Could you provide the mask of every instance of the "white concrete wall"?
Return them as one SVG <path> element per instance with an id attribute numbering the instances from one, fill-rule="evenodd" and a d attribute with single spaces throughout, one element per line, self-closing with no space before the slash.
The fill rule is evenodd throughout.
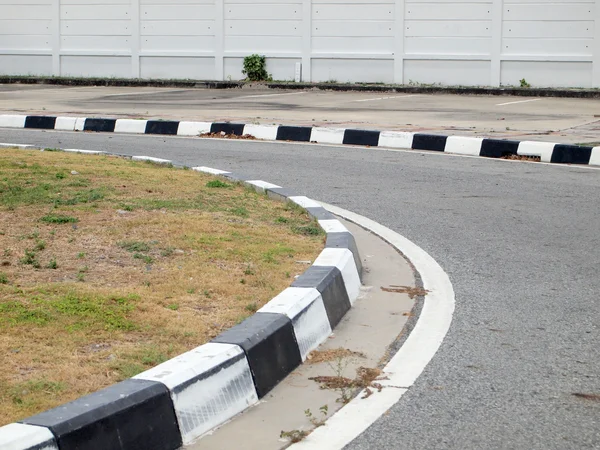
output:
<path id="1" fill-rule="evenodd" d="M 524 77 L 532 86 L 600 87 L 600 0 L 373 0 L 172 0 L 0 0 L 0 74 L 237 80 L 243 78 L 241 71 L 243 57 L 254 52 L 268 56 L 268 70 L 276 80 L 294 80 L 295 62 L 301 62 L 303 81 L 340 81 L 403 83 L 438 83 L 446 85 L 517 85 Z"/>

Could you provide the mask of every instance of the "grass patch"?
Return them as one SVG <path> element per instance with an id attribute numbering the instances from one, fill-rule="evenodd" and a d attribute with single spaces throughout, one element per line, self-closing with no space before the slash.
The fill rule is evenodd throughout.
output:
<path id="1" fill-rule="evenodd" d="M 78 223 L 78 219 L 74 217 L 64 215 L 56 214 L 48 214 L 40 218 L 40 221 L 45 223 L 52 224 Z"/>
<path id="2" fill-rule="evenodd" d="M 293 226 L 292 229 L 295 233 L 307 236 L 323 236 L 327 233 L 319 226 L 318 222 L 314 221 L 314 222 L 307 225 Z"/>
<path id="3" fill-rule="evenodd" d="M 123 241 L 118 243 L 118 246 L 130 252 L 146 252 L 150 250 L 150 245 L 144 242 L 136 241 Z"/>
<path id="4" fill-rule="evenodd" d="M 323 246 L 323 237 L 295 231 L 315 225 L 302 209 L 275 201 L 235 183 L 216 182 L 213 176 L 111 157 L 19 150 L 0 151 L 0 223 L 11 224 L 0 232 L 0 353 L 4 356 L 0 371 L 0 425 L 13 422 L 135 375 L 167 359 L 201 345 L 251 315 L 291 283 L 292 278 L 307 268 L 296 261 L 314 260 Z M 20 401 L 13 401 L 14 392 L 24 392 Z"/>
<path id="5" fill-rule="evenodd" d="M 206 187 L 211 188 L 229 188 L 232 186 L 231 185 L 220 180 L 216 179 L 217 180 L 212 180 L 206 183 Z"/>

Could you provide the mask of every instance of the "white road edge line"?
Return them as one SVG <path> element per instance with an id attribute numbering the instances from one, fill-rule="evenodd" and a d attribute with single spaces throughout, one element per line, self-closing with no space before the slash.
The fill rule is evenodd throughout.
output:
<path id="1" fill-rule="evenodd" d="M 392 96 L 375 98 L 363 99 L 355 100 L 352 102 L 362 102 L 375 101 L 391 99 L 400 98 L 407 98 L 420 96 L 420 94 L 414 94 L 410 95 L 398 96 Z"/>
<path id="2" fill-rule="evenodd" d="M 341 449 L 357 437 L 395 404 L 399 401 L 402 396 L 415 382 L 440 347 L 450 327 L 455 306 L 455 298 L 453 288 L 448 275 L 429 254 L 406 238 L 386 227 L 358 214 L 322 202 L 323 207 L 333 213 L 359 225 L 382 238 L 402 253 L 412 262 L 422 279 L 424 287 L 430 292 L 425 296 L 423 308 L 416 324 L 406 341 L 385 367 L 382 374 L 388 378 L 379 382 L 384 386 L 382 391 L 361 400 L 364 393 L 360 394 L 330 418 L 323 426 L 318 428 L 303 440 L 289 447 L 294 450 L 332 450 Z"/>
<path id="3" fill-rule="evenodd" d="M 495 106 L 500 106 L 516 104 L 523 103 L 532 102 L 541 100 L 541 98 L 539 98 L 535 99 L 526 100 L 510 102 L 498 104 Z"/>

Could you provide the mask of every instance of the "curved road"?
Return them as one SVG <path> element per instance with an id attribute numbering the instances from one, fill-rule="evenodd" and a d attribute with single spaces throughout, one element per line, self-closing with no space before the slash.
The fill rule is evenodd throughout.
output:
<path id="1" fill-rule="evenodd" d="M 0 130 L 0 141 L 42 145 L 48 147 L 77 148 L 162 157 L 192 165 L 204 165 L 241 172 L 291 188 L 300 193 L 359 213 L 398 231 L 430 253 L 448 273 L 454 285 L 457 304 L 452 326 L 441 348 L 416 383 L 393 408 L 347 448 L 353 449 L 600 449 L 600 398 L 578 396 L 573 394 L 600 395 L 600 170 L 431 154 L 286 144 L 79 133 Z"/>

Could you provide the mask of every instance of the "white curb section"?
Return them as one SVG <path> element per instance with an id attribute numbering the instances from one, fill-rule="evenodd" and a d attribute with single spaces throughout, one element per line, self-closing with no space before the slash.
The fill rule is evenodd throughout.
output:
<path id="1" fill-rule="evenodd" d="M 483 138 L 477 138 L 458 136 L 448 136 L 444 152 L 463 155 L 478 156 L 480 155 L 481 148 L 482 146 Z"/>
<path id="2" fill-rule="evenodd" d="M 380 134 L 378 147 L 382 147 L 397 148 L 407 149 L 411 149 L 414 135 L 414 133 L 404 132 L 382 131 Z"/>
<path id="3" fill-rule="evenodd" d="M 198 166 L 200 167 L 193 167 L 192 170 L 196 171 L 210 174 L 215 175 L 223 175 L 231 173 L 231 172 L 221 170 L 203 166 Z"/>
<path id="4" fill-rule="evenodd" d="M 268 189 L 280 188 L 282 187 L 262 180 L 251 180 L 244 182 L 244 183 L 253 187 L 257 192 L 261 193 L 265 193 L 267 188 Z"/>
<path id="5" fill-rule="evenodd" d="M 115 125 L 114 132 L 121 133 L 125 133 L 144 134 L 146 129 L 147 124 L 147 120 L 121 119 L 117 119 Z"/>
<path id="6" fill-rule="evenodd" d="M 77 149 L 62 149 L 62 151 L 70 153 L 77 153 L 84 154 L 97 155 L 106 154 L 106 152 L 102 151 L 89 150 Z"/>
<path id="7" fill-rule="evenodd" d="M 517 154 L 523 156 L 538 156 L 541 158 L 541 162 L 545 162 L 550 163 L 552 155 L 556 143 L 551 143 L 532 141 L 521 141 L 518 147 Z"/>
<path id="8" fill-rule="evenodd" d="M 327 220 L 319 220 L 318 222 L 322 229 L 327 233 L 346 232 L 350 231 L 338 220 L 335 219 Z M 324 206 L 322 202 L 319 206 Z"/>
<path id="9" fill-rule="evenodd" d="M 327 128 L 313 127 L 311 132 L 310 141 L 314 142 L 330 144 L 342 144 L 344 139 L 345 129 L 331 128 Z"/>
<path id="10" fill-rule="evenodd" d="M 313 264 L 313 266 L 324 266 L 328 267 L 335 266 L 340 270 L 349 299 L 351 304 L 353 304 L 359 296 L 361 284 L 355 261 L 352 253 L 349 249 L 341 248 L 325 248 L 317 258 Z"/>
<path id="11" fill-rule="evenodd" d="M 0 127 L 20 128 L 24 128 L 26 119 L 27 116 L 21 115 L 0 115 Z"/>
<path id="12" fill-rule="evenodd" d="M 48 428 L 17 423 L 13 423 L 0 427 L 0 442 L 2 442 L 2 450 L 59 450 L 53 435 Z"/>
<path id="13" fill-rule="evenodd" d="M 56 120 L 54 130 L 67 131 L 74 131 L 77 122 L 77 118 L 73 117 L 57 117 Z"/>
<path id="14" fill-rule="evenodd" d="M 208 343 L 178 356 L 132 378 L 160 382 L 165 384 L 170 392 L 184 444 L 189 444 L 202 435 L 226 421 L 258 401 L 257 395 L 249 365 L 243 350 L 235 344 Z"/>
<path id="15" fill-rule="evenodd" d="M 179 123 L 177 135 L 180 136 L 197 136 L 201 134 L 210 132 L 211 127 L 211 123 L 207 122 L 195 122 L 183 121 Z"/>
<path id="16" fill-rule="evenodd" d="M 589 165 L 593 165 L 600 166 L 600 147 L 594 147 L 592 150 L 591 156 L 590 158 Z"/>
<path id="17" fill-rule="evenodd" d="M 271 140 L 276 140 L 277 133 L 279 127 L 276 125 L 266 125 L 246 124 L 244 127 L 243 134 L 248 134 L 253 136 L 258 139 Z"/>
<path id="18" fill-rule="evenodd" d="M 307 197 L 303 196 L 292 196 L 288 198 L 288 200 L 294 203 L 303 208 L 316 207 L 321 207 L 321 204 Z"/>
<path id="19" fill-rule="evenodd" d="M 383 370 L 380 382 L 384 387 L 382 391 L 367 398 L 362 393 L 331 417 L 323 426 L 316 429 L 302 441 L 289 447 L 294 450 L 336 450 L 341 449 L 357 437 L 398 402 L 404 393 L 411 387 L 441 346 L 450 326 L 455 305 L 454 291 L 448 276 L 435 260 L 421 248 L 397 233 L 367 218 L 331 205 L 322 204 L 324 208 L 335 214 L 353 222 L 379 236 L 401 252 L 412 262 L 422 279 L 425 288 L 429 291 L 425 298 L 423 308 L 414 329 L 400 349 Z"/>
<path id="20" fill-rule="evenodd" d="M 132 160 L 137 161 L 144 161 L 153 162 L 159 164 L 170 164 L 173 162 L 170 160 L 148 156 L 132 156 Z"/>
<path id="21" fill-rule="evenodd" d="M 323 301 L 322 297 L 318 290 L 314 288 L 305 288 L 291 287 L 286 289 L 257 311 L 259 312 L 270 313 L 278 313 L 286 315 L 292 322 L 301 355 L 302 361 L 305 361 L 308 354 L 315 349 L 329 337 L 332 332 Z"/>

